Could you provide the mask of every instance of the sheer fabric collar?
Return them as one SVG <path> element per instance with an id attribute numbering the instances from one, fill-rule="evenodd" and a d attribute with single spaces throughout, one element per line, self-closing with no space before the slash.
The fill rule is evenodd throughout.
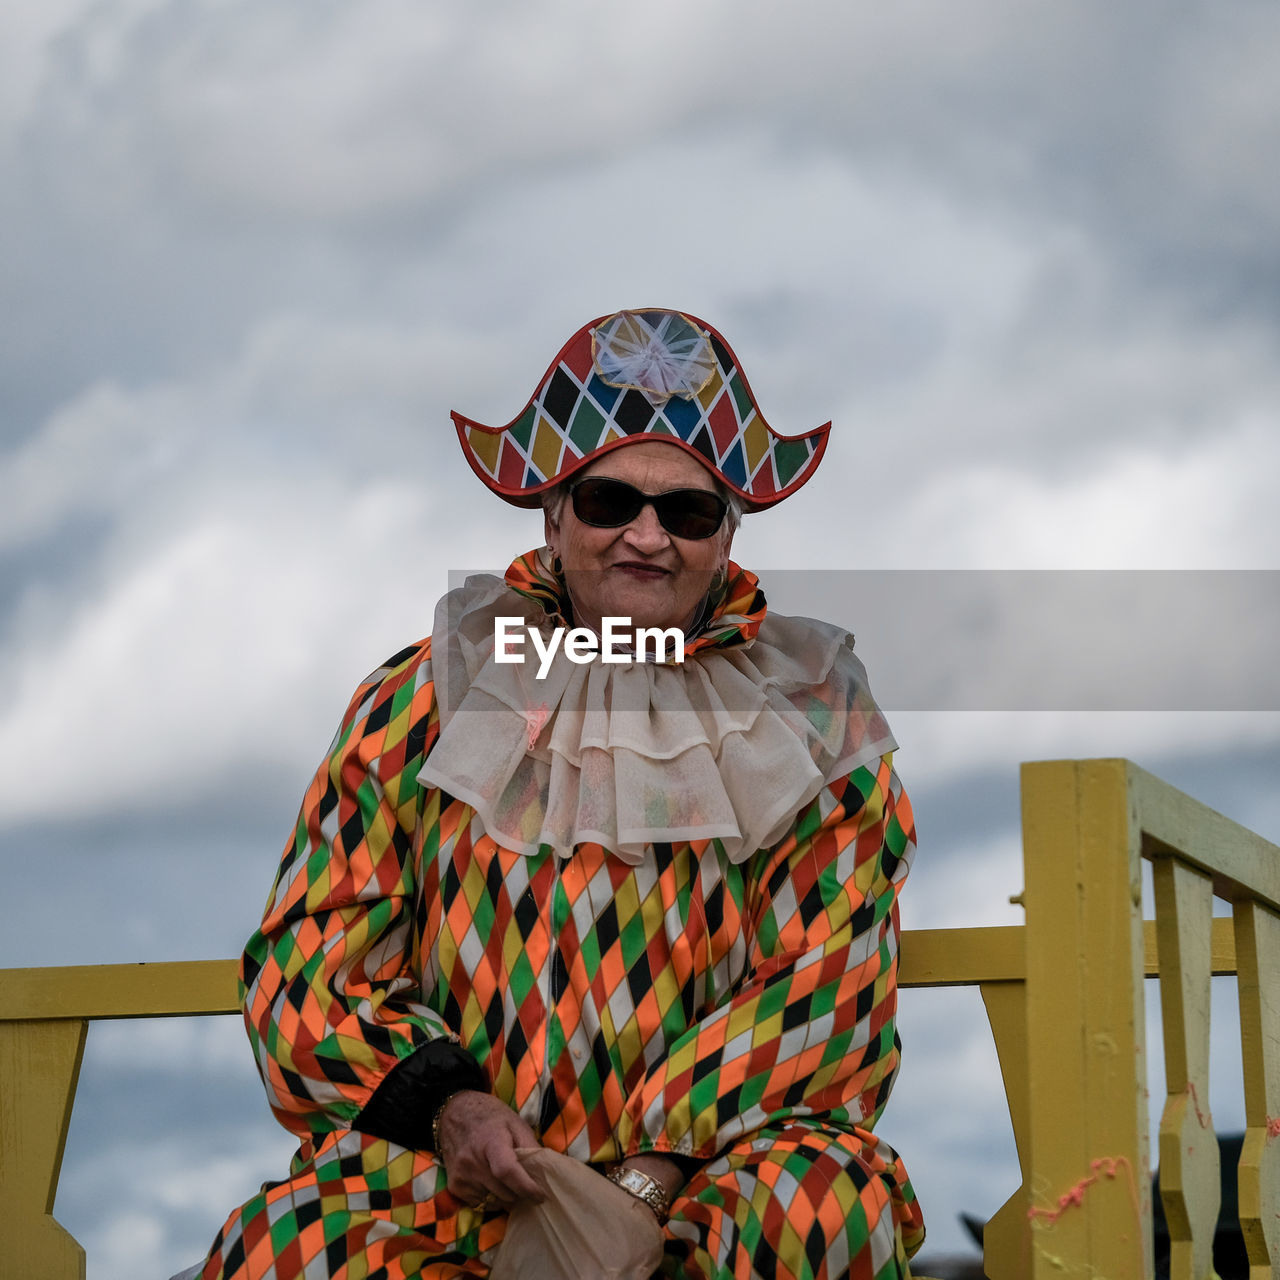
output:
<path id="1" fill-rule="evenodd" d="M 538 661 L 495 662 L 495 619 L 513 617 L 547 637 L 570 616 L 564 586 L 543 548 L 517 558 L 503 579 L 479 574 L 439 601 L 433 629 L 431 661 L 441 724 L 439 739 L 417 777 L 473 806 L 488 835 L 502 846 L 530 856 L 547 845 L 562 857 L 584 842 L 597 842 L 625 862 L 638 865 L 654 842 L 718 841 L 729 860 L 739 862 L 784 838 L 796 815 L 830 782 L 894 749 L 893 737 L 868 688 L 866 674 L 847 631 L 817 620 L 770 614 L 755 576 L 731 563 L 727 579 L 708 601 L 706 623 L 687 640 L 684 662 L 574 663 L 560 646 L 541 679 Z"/>

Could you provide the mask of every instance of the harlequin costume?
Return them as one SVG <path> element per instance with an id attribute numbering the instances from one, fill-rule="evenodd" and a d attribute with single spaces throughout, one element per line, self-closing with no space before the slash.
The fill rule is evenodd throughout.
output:
<path id="1" fill-rule="evenodd" d="M 260 1280 L 486 1276 L 507 1215 L 458 1202 L 433 1149 L 430 1116 L 458 1088 L 490 1090 L 528 1122 L 544 1145 L 598 1167 L 642 1152 L 671 1155 L 690 1173 L 666 1224 L 664 1274 L 681 1277 L 899 1277 L 924 1233 L 914 1195 L 897 1156 L 872 1133 L 896 1073 L 897 898 L 915 850 L 911 807 L 892 767 L 894 743 L 845 632 L 819 622 L 770 615 L 755 576 L 732 563 L 682 661 L 574 664 L 561 650 L 545 677 L 494 660 L 493 619 L 515 615 L 534 628 L 564 623 L 572 606 L 545 548 L 517 559 L 502 579 L 475 577 L 440 601 L 431 637 L 399 652 L 360 685 L 309 790 L 242 972 L 246 1024 L 275 1115 L 303 1141 L 288 1174 L 231 1214 L 199 1276 Z M 524 414 L 499 432 L 454 415 L 468 460 L 495 493 L 522 505 L 608 449 L 664 433 L 703 458 L 748 508 L 770 505 L 805 482 L 821 455 L 826 429 L 792 441 L 764 426 L 727 343 L 699 320 L 672 312 L 622 312 L 584 327 L 558 356 Z"/>

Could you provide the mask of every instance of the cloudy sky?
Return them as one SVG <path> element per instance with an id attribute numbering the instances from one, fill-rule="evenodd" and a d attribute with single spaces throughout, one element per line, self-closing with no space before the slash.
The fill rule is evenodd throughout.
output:
<path id="1" fill-rule="evenodd" d="M 800 499 L 745 523 L 735 550 L 775 598 L 831 615 L 853 629 L 900 738 L 899 767 L 916 801 L 923 844 L 904 908 L 908 926 L 1018 922 L 1017 761 L 1053 755 L 1124 755 L 1279 841 L 1280 693 L 1268 650 L 1280 606 L 1280 359 L 1280 10 L 1269 0 L 849 3 L 845 0 L 659 0 L 622 8 L 567 0 L 424 5 L 413 0 L 6 0 L 0 15 L 0 848 L 7 893 L 0 966 L 234 956 L 254 925 L 302 792 L 352 688 L 384 656 L 424 633 L 451 572 L 498 567 L 539 540 L 538 521 L 485 495 L 456 451 L 448 409 L 497 423 L 518 413 L 562 340 L 591 317 L 625 306 L 668 305 L 705 317 L 731 340 L 773 425 L 790 434 L 835 420 L 826 463 Z M 89 1280 L 164 1276 L 197 1257 L 229 1208 L 283 1168 L 291 1144 L 267 1117 L 236 1019 L 94 1027 L 64 1168 L 58 1214 L 89 1249 Z M 959 1247 L 958 1211 L 992 1212 L 1013 1186 L 1013 1152 L 977 998 L 912 994 L 903 1002 L 907 1065 L 882 1129 L 908 1158 L 938 1248 Z M 1220 1071 L 1219 1123 L 1240 1123 L 1233 1079 Z"/>

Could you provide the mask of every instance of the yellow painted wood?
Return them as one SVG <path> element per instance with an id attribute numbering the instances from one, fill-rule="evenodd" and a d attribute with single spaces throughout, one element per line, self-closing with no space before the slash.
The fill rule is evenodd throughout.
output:
<path id="1" fill-rule="evenodd" d="M 1237 971 L 1236 951 L 1233 920 L 1229 917 L 1213 917 L 1210 923 L 1209 936 L 1211 975 L 1216 976 L 1234 976 Z M 1158 977 L 1161 973 L 1158 934 L 1155 920 L 1146 920 L 1144 924 L 1145 973 L 1148 978 Z"/>
<path id="2" fill-rule="evenodd" d="M 236 981 L 237 960 L 221 960 L 0 969 L 0 1022 L 22 1019 L 92 1019 L 229 1014 L 238 1012 Z M 899 982 L 901 987 L 971 985 L 989 981 L 1022 981 L 1026 974 L 1022 925 L 902 931 Z M 1212 960 L 1214 974 L 1235 974 L 1234 936 L 1229 918 L 1213 920 Z M 1150 978 L 1158 974 L 1158 944 L 1153 921 L 1146 922 L 1145 971 Z"/>
<path id="3" fill-rule="evenodd" d="M 0 970 L 0 1022 L 12 1019 L 113 1018 L 238 1013 L 236 960 L 205 961 L 102 965 Z"/>
<path id="4" fill-rule="evenodd" d="M 1247 902 L 1237 904 L 1234 913 L 1240 969 L 1238 981 L 1245 1099 L 1246 1131 L 1239 1167 L 1240 1222 L 1249 1256 L 1251 1280 L 1268 1280 L 1280 1272 L 1280 912 L 1274 903 L 1267 906 Z"/>
<path id="5" fill-rule="evenodd" d="M 1025 974 L 1025 949 L 1022 926 L 1000 926 L 941 929 L 906 930 L 900 936 L 898 983 L 900 987 L 968 985 L 997 981 L 1022 981 Z"/>
<path id="6" fill-rule="evenodd" d="M 1273 903 L 1280 902 L 1280 847 L 1227 818 L 1128 761 L 1123 762 L 1135 806 L 1141 817 L 1144 850 L 1149 856 L 1175 850 L 1186 861 L 1212 874 L 1217 895 L 1231 900 L 1250 898 Z"/>
<path id="7" fill-rule="evenodd" d="M 24 1021 L 0 1022 L 0 1190 L 0 1219 L 4 1228 L 4 1246 L 0 1253 L 0 1280 L 84 1280 L 85 1252 L 51 1216 L 87 1027 L 85 1020 L 68 1020 L 55 1023 Z"/>
<path id="8" fill-rule="evenodd" d="M 1033 1164 L 1030 1277 L 1059 1280 L 1064 1273 L 1142 1280 L 1152 1269 L 1143 998 L 1144 954 L 1137 824 L 1129 799 L 1124 760 L 1032 763 L 1021 768 L 1027 956 L 1028 1077 L 1031 1102 L 1028 1127 Z"/>
<path id="9" fill-rule="evenodd" d="M 1030 1235 L 1027 1212 L 1030 1204 L 1028 1189 L 1032 1168 L 1028 1127 L 1030 1108 L 1029 1082 L 1027 1072 L 1027 1025 L 1025 983 L 991 982 L 982 984 L 980 988 L 997 1051 L 1023 1182 L 989 1221 L 984 1229 L 984 1269 L 990 1280 L 1024 1280 L 1030 1253 Z"/>
<path id="10" fill-rule="evenodd" d="M 1153 881 L 1159 949 L 1166 962 L 1160 974 L 1161 1005 L 1167 1094 L 1159 1131 L 1161 1191 L 1171 1242 L 1170 1280 L 1202 1280 L 1212 1268 L 1212 1244 L 1221 1202 L 1219 1149 L 1209 1107 L 1212 885 L 1209 874 L 1174 857 L 1161 856 L 1154 860 Z"/>
<path id="11" fill-rule="evenodd" d="M 13 1019 L 118 1018 L 238 1013 L 236 978 L 238 961 L 229 960 L 100 965 L 0 970 L 0 1022 Z M 943 929 L 904 930 L 901 936 L 899 982 L 902 987 L 972 985 L 987 981 L 1021 981 L 1025 970 L 1021 925 Z"/>
<path id="12" fill-rule="evenodd" d="M 65 1140 L 70 1121 L 88 1019 L 238 1012 L 236 960 L 129 965 L 78 966 L 0 971 L 0 1221 L 3 1225 L 3 1243 L 0 1247 L 0 1280 L 83 1280 L 87 1272 L 84 1251 L 52 1215 Z"/>

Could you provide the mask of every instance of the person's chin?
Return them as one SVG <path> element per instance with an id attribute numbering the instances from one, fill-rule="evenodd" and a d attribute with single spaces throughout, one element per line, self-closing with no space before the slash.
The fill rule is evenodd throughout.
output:
<path id="1" fill-rule="evenodd" d="M 646 590 L 642 588 L 618 593 L 605 616 L 626 617 L 631 628 L 652 627 L 666 628 L 676 624 L 671 621 L 672 609 L 671 601 L 668 592 L 656 590 Z"/>

